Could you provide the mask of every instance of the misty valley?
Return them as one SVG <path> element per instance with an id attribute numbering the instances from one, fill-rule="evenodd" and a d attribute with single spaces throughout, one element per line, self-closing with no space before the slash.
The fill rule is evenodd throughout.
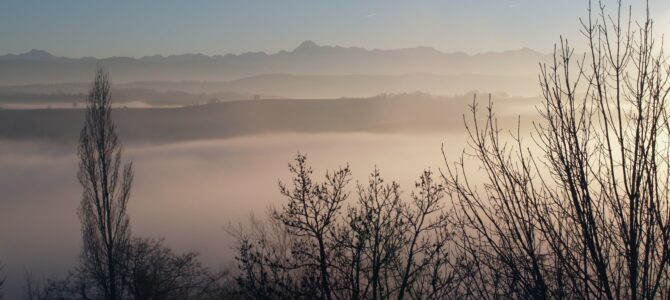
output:
<path id="1" fill-rule="evenodd" d="M 368 173 L 378 167 L 386 177 L 397 179 L 403 188 L 411 189 L 424 169 L 438 170 L 442 165 L 442 148 L 456 158 L 466 146 L 466 137 L 462 132 L 464 117 L 473 101 L 473 95 L 435 97 L 421 92 L 352 99 L 250 99 L 172 108 L 116 108 L 113 115 L 124 144 L 124 156 L 132 160 L 135 171 L 133 201 L 129 203 L 129 213 L 133 219 L 133 235 L 161 238 L 176 251 L 197 251 L 203 263 L 212 268 L 231 268 L 235 255 L 233 238 L 224 230 L 226 226 L 246 224 L 250 217 L 263 218 L 271 208 L 280 204 L 276 180 L 288 180 L 287 164 L 298 152 L 307 154 L 318 175 L 334 167 L 348 164 L 355 172 L 356 181 L 365 182 Z M 78 202 L 58 200 L 79 198 L 81 192 L 73 172 L 77 168 L 76 143 L 85 112 L 82 107 L 68 108 L 0 109 L 0 136 L 3 140 L 0 149 L 0 167 L 3 171 L 0 188 L 11 198 L 0 206 L 3 214 L 0 239 L 6 242 L 4 268 L 9 280 L 6 293 L 22 294 L 25 274 L 56 277 L 68 275 L 66 271 L 76 264 L 80 246 L 79 224 L 76 220 Z M 501 120 L 511 126 L 516 124 L 519 111 L 526 106 L 533 106 L 537 99 L 504 97 L 504 101 L 516 109 L 501 111 Z M 41 219 L 39 227 L 33 224 L 34 217 Z"/>
<path id="2" fill-rule="evenodd" d="M 670 299 L 670 61 L 662 38 L 670 32 L 670 3 L 659 1 L 574 0 L 566 1 L 410 1 L 390 0 L 294 1 L 56 1 L 43 3 L 9 0 L 0 11 L 0 299 L 50 300 L 391 299 Z"/>

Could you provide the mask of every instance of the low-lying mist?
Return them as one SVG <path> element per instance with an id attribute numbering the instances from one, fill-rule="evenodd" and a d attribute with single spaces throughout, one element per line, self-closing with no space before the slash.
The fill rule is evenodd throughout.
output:
<path id="1" fill-rule="evenodd" d="M 270 207 L 284 202 L 277 189 L 278 180 L 288 180 L 287 165 L 298 152 L 305 153 L 317 176 L 322 176 L 326 170 L 350 163 L 355 179 L 363 182 L 376 165 L 388 181 L 397 179 L 407 196 L 424 168 L 430 168 L 435 171 L 444 165 L 441 149 L 442 143 L 447 154 L 452 158 L 458 157 L 465 145 L 466 136 L 452 133 L 428 134 L 317 133 L 313 134 L 282 134 L 253 136 L 223 140 L 205 140 L 157 145 L 125 146 L 125 156 L 134 162 L 135 180 L 129 206 L 133 236 L 164 237 L 167 244 L 178 251 L 198 251 L 203 262 L 214 268 L 224 267 L 233 260 L 232 242 L 222 226 L 246 221 L 251 214 L 264 217 Z M 60 275 L 75 264 L 80 247 L 80 224 L 76 213 L 82 192 L 76 177 L 77 161 L 75 144 L 69 145 L 47 143 L 3 141 L 0 146 L 0 188 L 3 192 L 0 202 L 0 253 L 7 277 L 6 295 L 11 299 L 21 294 L 26 270 L 42 276 Z"/>

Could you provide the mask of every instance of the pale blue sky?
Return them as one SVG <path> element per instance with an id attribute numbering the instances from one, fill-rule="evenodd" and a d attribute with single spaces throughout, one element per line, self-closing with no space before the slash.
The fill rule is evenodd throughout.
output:
<path id="1" fill-rule="evenodd" d="M 549 53 L 560 33 L 578 39 L 578 18 L 586 15 L 587 0 L 264 0 L 241 0 L 237 1 L 217 0 L 119 0 L 113 1 L 91 0 L 0 0 L 0 54 L 25 52 L 31 49 L 44 49 L 56 55 L 77 57 L 90 55 L 95 57 L 193 53 L 220 54 L 253 51 L 273 52 L 292 49 L 304 40 L 312 40 L 320 44 L 389 49 L 419 46 L 431 46 L 444 51 L 465 51 L 471 53 L 515 49 L 526 47 Z M 665 31 L 670 31 L 670 1 L 651 0 L 656 23 Z M 643 9 L 644 0 L 630 1 L 638 12 Z"/>

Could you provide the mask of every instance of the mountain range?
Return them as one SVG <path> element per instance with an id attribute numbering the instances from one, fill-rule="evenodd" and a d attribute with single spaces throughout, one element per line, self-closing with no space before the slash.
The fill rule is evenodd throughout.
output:
<path id="1" fill-rule="evenodd" d="M 162 56 L 156 55 L 137 58 L 123 57 L 96 58 L 92 57 L 72 58 L 55 56 L 43 50 L 34 50 L 21 54 L 9 54 L 0 56 L 0 86 L 35 84 L 52 84 L 82 82 L 89 82 L 96 65 L 101 64 L 108 68 L 114 81 L 120 83 L 155 81 L 228 81 L 268 74 L 288 74 L 300 76 L 311 75 L 356 75 L 397 76 L 411 74 L 431 74 L 440 76 L 461 75 L 514 76 L 529 76 L 538 73 L 538 63 L 549 60 L 549 56 L 527 48 L 509 51 L 483 53 L 471 55 L 461 52 L 446 53 L 429 47 L 420 47 L 391 50 L 367 49 L 356 47 L 324 46 L 310 41 L 305 41 L 291 51 L 280 51 L 276 53 L 252 52 L 209 56 L 201 54 L 189 54 Z"/>

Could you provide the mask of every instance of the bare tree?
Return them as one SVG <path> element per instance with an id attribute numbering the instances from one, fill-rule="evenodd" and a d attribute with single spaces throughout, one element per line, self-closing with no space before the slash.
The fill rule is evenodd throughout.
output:
<path id="1" fill-rule="evenodd" d="M 443 184 L 436 183 L 430 170 L 425 170 L 416 184 L 417 191 L 411 193 L 411 200 L 403 213 L 408 227 L 405 231 L 406 240 L 402 253 L 404 257 L 401 261 L 401 268 L 399 288 L 397 299 L 402 300 L 408 293 L 414 298 L 434 298 L 448 293 L 454 285 L 454 278 L 452 270 L 443 270 L 450 268 L 447 247 L 451 241 L 450 224 L 443 199 L 445 192 L 445 188 Z M 423 280 L 427 282 L 426 286 L 422 285 Z M 424 276 L 426 272 L 431 275 Z"/>
<path id="2" fill-rule="evenodd" d="M 294 175 L 291 189 L 280 182 L 280 192 L 288 199 L 288 203 L 280 210 L 273 213 L 274 217 L 285 225 L 291 234 L 305 239 L 306 245 L 311 242 L 315 243 L 317 253 L 313 255 L 307 251 L 303 251 L 307 259 L 315 261 L 319 270 L 319 277 L 324 298 L 330 300 L 332 296 L 329 268 L 330 268 L 330 259 L 327 244 L 331 230 L 335 224 L 343 203 L 348 195 L 344 189 L 350 179 L 350 172 L 348 167 L 341 168 L 335 172 L 326 174 L 326 181 L 322 183 L 313 182 L 311 178 L 312 169 L 306 165 L 306 156 L 298 154 L 295 164 L 289 164 L 289 169 Z"/>
<path id="3" fill-rule="evenodd" d="M 670 68 L 659 40 L 654 38 L 648 6 L 643 20 L 633 21 L 630 12 L 618 1 L 613 15 L 608 14 L 601 0 L 596 11 L 589 9 L 589 16 L 582 24 L 588 50 L 584 55 L 575 56 L 573 48 L 563 38 L 555 53 L 553 62 L 541 68 L 540 80 L 544 101 L 540 109 L 542 120 L 536 124 L 534 139 L 541 154 L 527 147 L 517 132 L 509 143 L 502 139 L 490 105 L 484 122 L 478 121 L 476 106 L 472 106 L 475 118 L 468 125 L 473 153 L 485 172 L 485 184 L 479 188 L 469 180 L 465 158 L 444 172 L 445 179 L 459 206 L 458 224 L 464 237 L 458 245 L 475 267 L 468 292 L 479 298 L 513 297 L 543 299 L 550 297 L 560 298 L 649 299 L 669 297 L 670 221 L 670 154 L 667 95 L 670 91 L 669 76 Z"/>
<path id="4" fill-rule="evenodd" d="M 129 218 L 127 214 L 127 204 L 129 199 L 133 177 L 132 165 L 128 162 L 122 166 L 122 149 L 112 117 L 112 105 L 108 73 L 100 66 L 97 70 L 86 101 L 87 107 L 84 127 L 81 132 L 78 146 L 79 164 L 78 178 L 83 188 L 83 196 L 79 209 L 79 215 L 82 226 L 83 245 L 82 252 L 82 266 L 85 272 L 88 272 L 98 285 L 102 298 L 109 300 L 122 299 L 122 276 L 125 271 L 124 261 L 130 238 Z"/>
<path id="5" fill-rule="evenodd" d="M 395 264 L 399 258 L 399 253 L 405 242 L 404 235 L 408 227 L 403 215 L 404 209 L 399 185 L 394 181 L 386 185 L 377 168 L 371 174 L 367 185 L 358 184 L 358 209 L 355 220 L 359 223 L 354 226 L 359 230 L 365 230 L 363 242 L 363 258 L 369 268 L 365 274 L 366 283 L 361 296 L 372 299 L 389 299 L 394 287 L 390 285 L 391 274 L 396 268 Z"/>
<path id="6" fill-rule="evenodd" d="M 302 269 L 303 262 L 295 259 L 301 255 L 291 250 L 297 248 L 292 244 L 302 242 L 292 238 L 287 234 L 283 224 L 270 217 L 268 222 L 263 222 L 252 216 L 249 226 L 230 227 L 226 229 L 238 242 L 237 248 L 238 252 L 237 258 L 239 271 L 236 278 L 240 296 L 245 299 L 290 299 L 303 298 L 307 295 L 319 294 L 313 290 L 320 290 L 320 282 L 307 286 L 308 290 L 302 290 L 306 287 L 300 283 L 308 282 Z"/>
<path id="7" fill-rule="evenodd" d="M 352 294 L 359 298 L 375 299 L 434 298 L 448 295 L 456 284 L 455 278 L 447 248 L 451 238 L 445 202 L 443 202 L 444 186 L 435 182 L 431 171 L 424 171 L 416 185 L 416 190 L 412 192 L 410 202 L 402 199 L 400 187 L 396 182 L 385 183 L 377 168 L 371 174 L 367 185 L 358 185 L 358 201 L 347 215 L 350 233 L 340 247 L 347 249 L 341 257 L 349 257 L 349 269 L 354 271 L 353 276 L 356 290 Z"/>
<path id="8" fill-rule="evenodd" d="M 443 174 L 456 205 L 453 223 L 458 230 L 456 242 L 459 257 L 469 263 L 471 279 L 462 294 L 484 299 L 509 298 L 520 298 L 543 299 L 549 297 L 545 267 L 545 255 L 542 251 L 542 235 L 538 233 L 537 223 L 533 200 L 538 194 L 533 188 L 532 176 L 527 166 L 522 163 L 516 164 L 511 155 L 507 152 L 510 146 L 501 141 L 491 107 L 488 108 L 484 126 L 477 118 L 477 107 L 475 103 L 472 107 L 474 117 L 472 123 L 467 126 L 471 141 L 473 155 L 480 163 L 484 171 L 485 185 L 481 188 L 472 185 L 466 165 L 467 160 L 463 158 L 453 167 L 449 166 Z"/>
<path id="9" fill-rule="evenodd" d="M 340 213 L 342 203 L 346 202 L 346 184 L 350 175 L 348 168 L 341 168 L 334 172 L 327 172 L 323 183 L 315 181 L 303 155 L 298 155 L 296 163 L 289 165 L 293 184 L 292 189 L 280 184 L 280 190 L 287 200 L 280 210 L 273 210 L 271 221 L 266 224 L 252 218 L 250 229 L 228 230 L 238 239 L 239 287 L 243 296 L 256 299 L 309 299 L 330 297 L 336 299 L 446 298 L 453 295 L 460 281 L 453 271 L 454 261 L 448 251 L 452 236 L 446 206 L 443 202 L 444 186 L 434 181 L 432 172 L 426 170 L 418 181 L 409 201 L 403 201 L 399 185 L 395 182 L 385 183 L 378 169 L 372 172 L 367 183 L 356 185 L 357 200 L 350 202 L 345 214 Z"/>

